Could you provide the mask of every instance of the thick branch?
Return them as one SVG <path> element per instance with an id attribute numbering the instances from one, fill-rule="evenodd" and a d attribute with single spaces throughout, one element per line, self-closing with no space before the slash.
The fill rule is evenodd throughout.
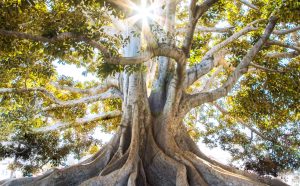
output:
<path id="1" fill-rule="evenodd" d="M 174 46 L 170 46 L 169 44 L 159 44 L 157 48 L 153 49 L 153 55 L 152 57 L 158 56 L 162 56 L 166 57 L 171 58 L 178 62 L 184 56 L 184 52 L 180 49 Z"/>
<path id="2" fill-rule="evenodd" d="M 74 123 L 69 123 L 59 122 L 53 125 L 39 128 L 34 129 L 31 131 L 38 133 L 42 133 L 54 131 L 61 129 L 64 129 L 80 125 L 84 125 L 94 121 L 105 120 L 106 120 L 118 117 L 122 115 L 122 112 L 117 110 L 115 111 L 108 112 L 106 113 L 102 113 L 94 115 L 87 117 L 81 118 L 77 118 Z"/>
<path id="3" fill-rule="evenodd" d="M 262 66 L 251 62 L 250 65 L 258 69 L 260 69 L 266 71 L 278 73 L 284 73 L 284 71 L 280 70 L 268 69 L 270 68 L 264 67 Z"/>
<path id="4" fill-rule="evenodd" d="M 289 48 L 298 51 L 296 52 L 300 52 L 300 47 L 295 46 L 285 43 L 278 41 L 267 41 L 267 45 L 275 45 L 280 46 L 285 48 Z"/>
<path id="5" fill-rule="evenodd" d="M 189 54 L 193 38 L 194 32 L 195 32 L 195 28 L 199 18 L 215 3 L 219 0 L 206 0 L 200 5 L 196 5 L 196 1 L 191 1 L 190 7 L 189 18 L 189 22 L 186 29 L 186 33 L 185 38 L 183 43 L 183 47 L 182 47 L 187 57 Z"/>
<path id="6" fill-rule="evenodd" d="M 221 71 L 223 67 L 221 66 L 219 66 L 216 70 L 207 81 L 204 86 L 202 90 L 203 91 L 208 91 L 209 89 L 216 77 Z"/>
<path id="7" fill-rule="evenodd" d="M 115 89 L 109 89 L 109 90 L 101 94 L 99 94 L 91 96 L 81 98 L 73 100 L 65 101 L 61 101 L 57 104 L 54 104 L 43 109 L 41 110 L 46 111 L 47 111 L 59 108 L 68 107 L 80 104 L 86 103 L 86 104 L 95 102 L 101 100 L 107 99 L 122 98 L 122 94 L 119 90 Z"/>
<path id="8" fill-rule="evenodd" d="M 234 28 L 233 26 L 225 27 L 209 27 L 199 26 L 195 28 L 195 31 L 196 33 L 201 32 L 209 32 L 224 33 L 228 32 Z M 181 34 L 185 34 L 185 31 L 187 31 L 183 29 L 179 29 L 178 31 L 177 29 L 177 33 Z"/>
<path id="9" fill-rule="evenodd" d="M 119 90 L 115 89 L 110 89 L 107 91 L 101 94 L 99 94 L 92 96 L 85 97 L 78 99 L 66 101 L 63 101 L 57 98 L 51 93 L 44 88 L 27 88 L 29 89 L 23 88 L 20 89 L 16 88 L 0 88 L 0 94 L 11 93 L 17 93 L 32 92 L 36 92 L 34 91 L 40 92 L 53 102 L 55 104 L 53 104 L 41 110 L 46 111 L 58 108 L 67 107 L 76 105 L 84 103 L 91 103 L 100 100 L 107 99 L 112 98 L 110 99 L 118 98 L 122 98 L 122 94 Z"/>
<path id="10" fill-rule="evenodd" d="M 199 26 L 198 28 L 197 26 L 195 31 L 198 32 L 213 32 L 224 33 L 229 31 L 233 29 L 234 28 L 233 26 L 227 27 L 207 27 Z"/>
<path id="11" fill-rule="evenodd" d="M 253 25 L 263 20 L 260 19 L 253 22 L 249 24 L 244 28 L 238 32 L 235 33 L 231 36 L 222 42 L 218 44 L 209 50 L 204 56 L 201 62 L 197 64 L 192 68 L 187 70 L 187 76 L 185 84 L 185 88 L 189 87 L 191 85 L 201 77 L 211 71 L 214 67 L 218 65 L 217 63 L 214 63 L 213 54 L 214 54 L 223 48 L 236 40 L 240 37 L 251 31 L 257 30 L 257 28 L 254 28 Z"/>
<path id="12" fill-rule="evenodd" d="M 267 40 L 272 32 L 276 23 L 277 18 L 275 17 L 271 17 L 263 35 L 262 36 L 258 41 L 247 53 L 231 75 L 227 80 L 221 87 L 209 92 L 202 92 L 200 93 L 187 96 L 185 104 L 186 107 L 188 112 L 190 109 L 200 105 L 207 102 L 212 102 L 218 99 L 227 95 L 238 80 L 243 74 L 247 72 L 247 69 L 250 64 L 252 60 L 260 50 Z"/>
<path id="13" fill-rule="evenodd" d="M 62 101 L 57 98 L 51 93 L 44 88 L 40 87 L 38 88 L 0 88 L 0 94 L 11 93 L 17 93 L 32 92 L 36 92 L 34 91 L 40 92 L 49 99 L 53 102 L 57 104 L 60 104 L 61 102 Z"/>
<path id="14" fill-rule="evenodd" d="M 68 39 L 72 39 L 76 41 L 81 41 L 86 43 L 92 46 L 93 47 L 98 49 L 105 54 L 107 54 L 109 53 L 105 46 L 100 44 L 95 41 L 88 38 L 84 36 L 69 32 L 67 32 L 61 33 L 56 36 L 50 38 L 36 35 L 25 33 L 20 32 L 16 31 L 11 31 L 0 29 L 0 35 L 11 37 L 13 37 L 21 39 L 25 39 L 39 42 L 50 43 L 67 40 Z"/>
<path id="15" fill-rule="evenodd" d="M 300 53 L 296 51 L 292 51 L 294 52 L 288 52 L 274 53 L 270 53 L 266 55 L 266 57 L 273 58 L 292 58 L 296 57 L 300 55 Z"/>
<path id="16" fill-rule="evenodd" d="M 84 89 L 73 87 L 62 85 L 58 85 L 60 84 L 53 82 L 54 83 L 50 83 L 58 89 L 66 90 L 72 92 L 83 94 L 93 95 L 105 92 L 106 91 L 110 88 L 113 87 L 118 87 L 119 82 L 118 81 L 117 79 L 111 78 L 107 78 L 102 84 L 95 87 L 90 88 L 88 89 Z"/>
<path id="17" fill-rule="evenodd" d="M 70 32 L 65 32 L 51 38 L 25 33 L 14 31 L 9 31 L 1 29 L 0 30 L 0 35 L 22 39 L 26 39 L 39 42 L 50 43 L 67 40 L 68 39 L 72 39 L 76 41 L 84 42 L 97 49 L 102 52 L 106 62 L 112 64 L 128 65 L 135 64 L 139 64 L 143 63 L 156 56 L 163 56 L 175 59 L 178 59 L 178 55 L 182 55 L 177 53 L 175 53 L 179 50 L 175 48 L 165 44 L 162 44 L 150 50 L 148 50 L 140 55 L 139 56 L 129 57 L 111 56 L 111 52 L 107 49 L 107 47 L 99 43 L 84 36 L 75 34 Z"/>
<path id="18" fill-rule="evenodd" d="M 262 21 L 264 20 L 262 19 L 258 19 L 248 24 L 246 27 L 239 31 L 235 33 L 225 40 L 212 48 L 204 55 L 207 56 L 212 56 L 213 54 L 226 46 L 231 43 L 238 39 L 240 37 L 248 33 L 249 32 L 257 30 L 258 29 L 252 26 Z"/>
<path id="19" fill-rule="evenodd" d="M 294 32 L 298 31 L 299 29 L 300 31 L 300 26 L 297 26 L 291 29 L 283 30 L 275 30 L 274 29 L 273 34 L 282 35 L 288 34 Z"/>

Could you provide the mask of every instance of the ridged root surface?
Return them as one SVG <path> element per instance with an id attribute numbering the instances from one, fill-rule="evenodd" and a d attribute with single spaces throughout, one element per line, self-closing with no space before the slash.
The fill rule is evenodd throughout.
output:
<path id="1" fill-rule="evenodd" d="M 144 123 L 149 122 L 144 118 L 140 120 L 136 115 L 129 125 L 122 123 L 123 126 L 127 127 L 125 131 L 120 128 L 112 140 L 93 156 L 79 164 L 62 169 L 56 169 L 52 171 L 36 177 L 7 180 L 0 181 L 0 185 L 7 186 L 33 185 L 52 186 L 71 186 L 75 185 L 88 186 L 92 185 L 103 186 L 127 185 L 134 186 L 134 185 L 141 186 L 148 185 L 159 186 L 180 185 L 178 186 L 197 185 L 205 186 L 208 185 L 219 186 L 232 185 L 243 186 L 276 185 L 287 185 L 278 179 L 262 178 L 256 175 L 234 169 L 219 163 L 206 157 L 199 149 L 183 128 L 173 139 L 176 144 L 177 148 L 165 146 L 164 148 L 160 147 L 156 135 L 153 135 L 152 128 Z"/>

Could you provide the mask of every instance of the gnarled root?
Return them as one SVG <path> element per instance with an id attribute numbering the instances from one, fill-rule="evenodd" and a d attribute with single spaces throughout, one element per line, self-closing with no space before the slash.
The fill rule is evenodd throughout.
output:
<path id="1" fill-rule="evenodd" d="M 61 169 L 57 169 L 51 170 L 47 172 L 40 176 L 28 178 L 13 179 L 5 180 L 7 181 L 2 181 L 1 185 L 6 186 L 32 185 L 77 185 L 83 181 L 91 177 L 96 175 L 107 165 L 109 161 L 112 157 L 116 150 L 117 145 L 119 141 L 119 135 L 117 134 L 107 145 L 103 147 L 100 152 L 96 153 L 95 155 L 79 164 L 67 168 Z"/>

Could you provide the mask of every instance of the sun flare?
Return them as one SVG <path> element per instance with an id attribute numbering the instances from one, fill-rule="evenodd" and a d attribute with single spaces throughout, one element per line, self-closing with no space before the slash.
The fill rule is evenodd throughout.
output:
<path id="1" fill-rule="evenodd" d="M 121 2 L 118 4 L 131 11 L 130 16 L 125 19 L 124 22 L 126 26 L 122 29 L 128 29 L 126 28 L 134 27 L 140 29 L 140 33 L 141 45 L 142 48 L 145 48 L 150 45 L 155 45 L 156 41 L 152 31 L 151 30 L 151 26 L 155 25 L 159 25 L 160 27 L 164 29 L 164 26 L 163 26 L 165 22 L 164 18 L 160 15 L 162 7 L 159 1 L 152 1 L 151 3 L 147 0 L 143 0 L 138 4 L 137 4 L 130 0 L 118 0 Z"/>
<path id="2" fill-rule="evenodd" d="M 154 5 L 155 4 L 150 4 L 150 5 L 144 0 L 142 0 L 141 4 L 140 5 L 134 4 L 133 3 L 132 7 L 131 7 L 134 12 L 132 17 L 134 17 L 136 22 L 141 20 L 143 24 L 148 24 L 148 19 L 150 19 L 154 20 L 155 15 L 153 11 Z"/>

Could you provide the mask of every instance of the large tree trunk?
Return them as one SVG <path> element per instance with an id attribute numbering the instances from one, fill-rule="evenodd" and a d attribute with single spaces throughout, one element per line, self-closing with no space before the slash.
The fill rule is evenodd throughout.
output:
<path id="1" fill-rule="evenodd" d="M 166 112 L 152 113 L 150 107 L 152 103 L 148 101 L 144 76 L 140 71 L 132 74 L 124 74 L 124 92 L 123 117 L 119 129 L 111 141 L 96 154 L 87 160 L 79 164 L 67 168 L 46 173 L 44 175 L 32 178 L 26 178 L 2 181 L 3 185 L 101 185 L 153 185 L 157 186 L 162 185 L 261 185 L 267 184 L 274 185 L 283 185 L 285 184 L 277 180 L 269 179 L 260 179 L 257 176 L 230 168 L 214 161 L 204 155 L 189 136 L 182 122 L 182 118 L 178 118 L 176 113 L 173 109 Z"/>

